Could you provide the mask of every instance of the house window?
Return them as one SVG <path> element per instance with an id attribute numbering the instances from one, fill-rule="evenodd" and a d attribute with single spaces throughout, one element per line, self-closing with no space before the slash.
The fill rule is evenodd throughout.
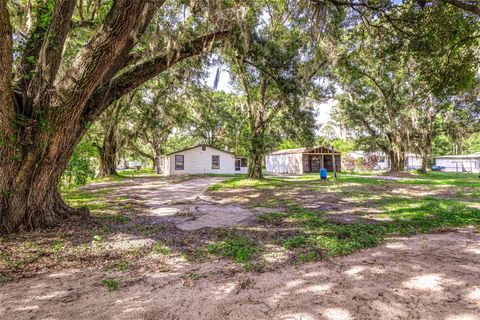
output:
<path id="1" fill-rule="evenodd" d="M 247 167 L 247 159 L 245 158 L 241 158 L 241 167 L 243 168 Z"/>
<path id="2" fill-rule="evenodd" d="M 184 170 L 184 156 L 182 155 L 175 155 L 175 170 Z"/>
<path id="3" fill-rule="evenodd" d="M 206 146 L 202 146 L 202 151 L 206 151 Z"/>
<path id="4" fill-rule="evenodd" d="M 220 156 L 218 155 L 212 155 L 212 169 L 220 169 Z"/>

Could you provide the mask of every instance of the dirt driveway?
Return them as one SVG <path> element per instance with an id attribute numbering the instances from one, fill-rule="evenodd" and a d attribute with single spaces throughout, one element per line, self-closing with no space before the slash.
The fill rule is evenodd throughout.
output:
<path id="1" fill-rule="evenodd" d="M 150 272 L 147 265 L 142 272 L 128 275 L 130 281 L 124 280 L 117 291 L 108 291 L 99 284 L 106 273 L 95 270 L 65 270 L 61 272 L 46 273 L 30 279 L 24 279 L 0 287 L 0 314 L 2 319 L 230 319 L 290 319 L 303 320 L 318 319 L 335 320 L 370 319 L 411 319 L 480 320 L 480 237 L 469 230 L 394 239 L 385 245 L 328 261 L 306 264 L 299 267 L 285 267 L 278 270 L 259 274 L 240 272 L 221 262 L 187 266 L 177 262 L 177 269 L 170 272 L 158 273 Z"/>
<path id="2" fill-rule="evenodd" d="M 146 217 L 149 221 L 149 224 L 156 224 L 173 223 L 178 230 L 187 231 L 198 230 L 204 228 L 226 228 L 248 223 L 255 218 L 255 210 L 249 210 L 240 206 L 220 203 L 205 194 L 209 186 L 227 179 L 224 177 L 195 177 L 192 179 L 176 181 L 170 179 L 164 180 L 158 179 L 154 180 L 136 181 L 135 184 L 122 186 L 118 190 L 114 196 L 122 196 L 127 195 L 131 198 L 141 201 L 146 209 Z"/>

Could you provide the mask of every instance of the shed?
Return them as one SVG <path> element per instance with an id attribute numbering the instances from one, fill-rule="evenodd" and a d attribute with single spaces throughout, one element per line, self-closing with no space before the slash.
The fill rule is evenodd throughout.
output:
<path id="1" fill-rule="evenodd" d="M 334 150 L 326 147 L 318 146 L 319 147 L 289 149 L 281 150 L 273 152 L 265 157 L 266 171 L 270 173 L 302 174 L 307 173 L 318 173 L 320 169 L 324 168 L 328 171 L 333 171 L 333 163 L 335 162 L 336 171 L 341 171 L 341 156 L 340 152 Z"/>
<path id="2" fill-rule="evenodd" d="M 438 156 L 434 157 L 436 166 L 440 167 L 440 170 L 446 172 L 465 172 L 480 173 L 480 152 L 468 155 L 456 155 Z"/>

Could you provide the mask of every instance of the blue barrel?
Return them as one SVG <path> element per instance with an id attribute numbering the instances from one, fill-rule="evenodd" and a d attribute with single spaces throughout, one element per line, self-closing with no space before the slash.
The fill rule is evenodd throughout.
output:
<path id="1" fill-rule="evenodd" d="M 325 168 L 321 168 L 319 174 L 320 172 L 320 179 L 325 180 L 327 179 L 327 170 Z"/>

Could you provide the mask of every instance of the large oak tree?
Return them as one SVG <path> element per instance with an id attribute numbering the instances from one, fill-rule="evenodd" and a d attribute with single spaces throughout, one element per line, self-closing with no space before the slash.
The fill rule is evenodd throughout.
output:
<path id="1" fill-rule="evenodd" d="M 74 16 L 84 16 L 74 0 L 38 1 L 33 11 L 34 18 L 27 36 L 14 24 L 12 11 L 16 9 L 5 0 L 0 0 L 0 228 L 3 233 L 53 224 L 60 218 L 76 213 L 86 214 L 85 210 L 74 210 L 63 201 L 57 189 L 58 182 L 75 147 L 91 124 L 115 101 L 179 61 L 201 53 L 213 43 L 227 37 L 228 31 L 219 24 L 220 17 L 216 17 L 215 23 L 205 22 L 208 27 L 198 27 L 212 16 L 212 12 L 195 22 L 187 37 L 178 37 L 187 41 L 175 44 L 159 41 L 153 49 L 145 44 L 138 45 L 153 20 L 159 30 L 158 23 L 170 10 L 176 10 L 177 1 L 169 4 L 162 0 L 114 0 L 103 3 L 104 14 L 97 13 L 94 20 L 73 19 Z M 68 38 L 73 29 L 88 27 L 87 39 L 76 51 L 68 46 Z M 213 10 L 206 2 L 198 8 L 190 8 L 192 17 L 203 8 Z M 171 25 L 162 32 L 174 32 L 176 25 Z M 216 10 L 222 9 L 221 4 L 215 3 Z"/>

